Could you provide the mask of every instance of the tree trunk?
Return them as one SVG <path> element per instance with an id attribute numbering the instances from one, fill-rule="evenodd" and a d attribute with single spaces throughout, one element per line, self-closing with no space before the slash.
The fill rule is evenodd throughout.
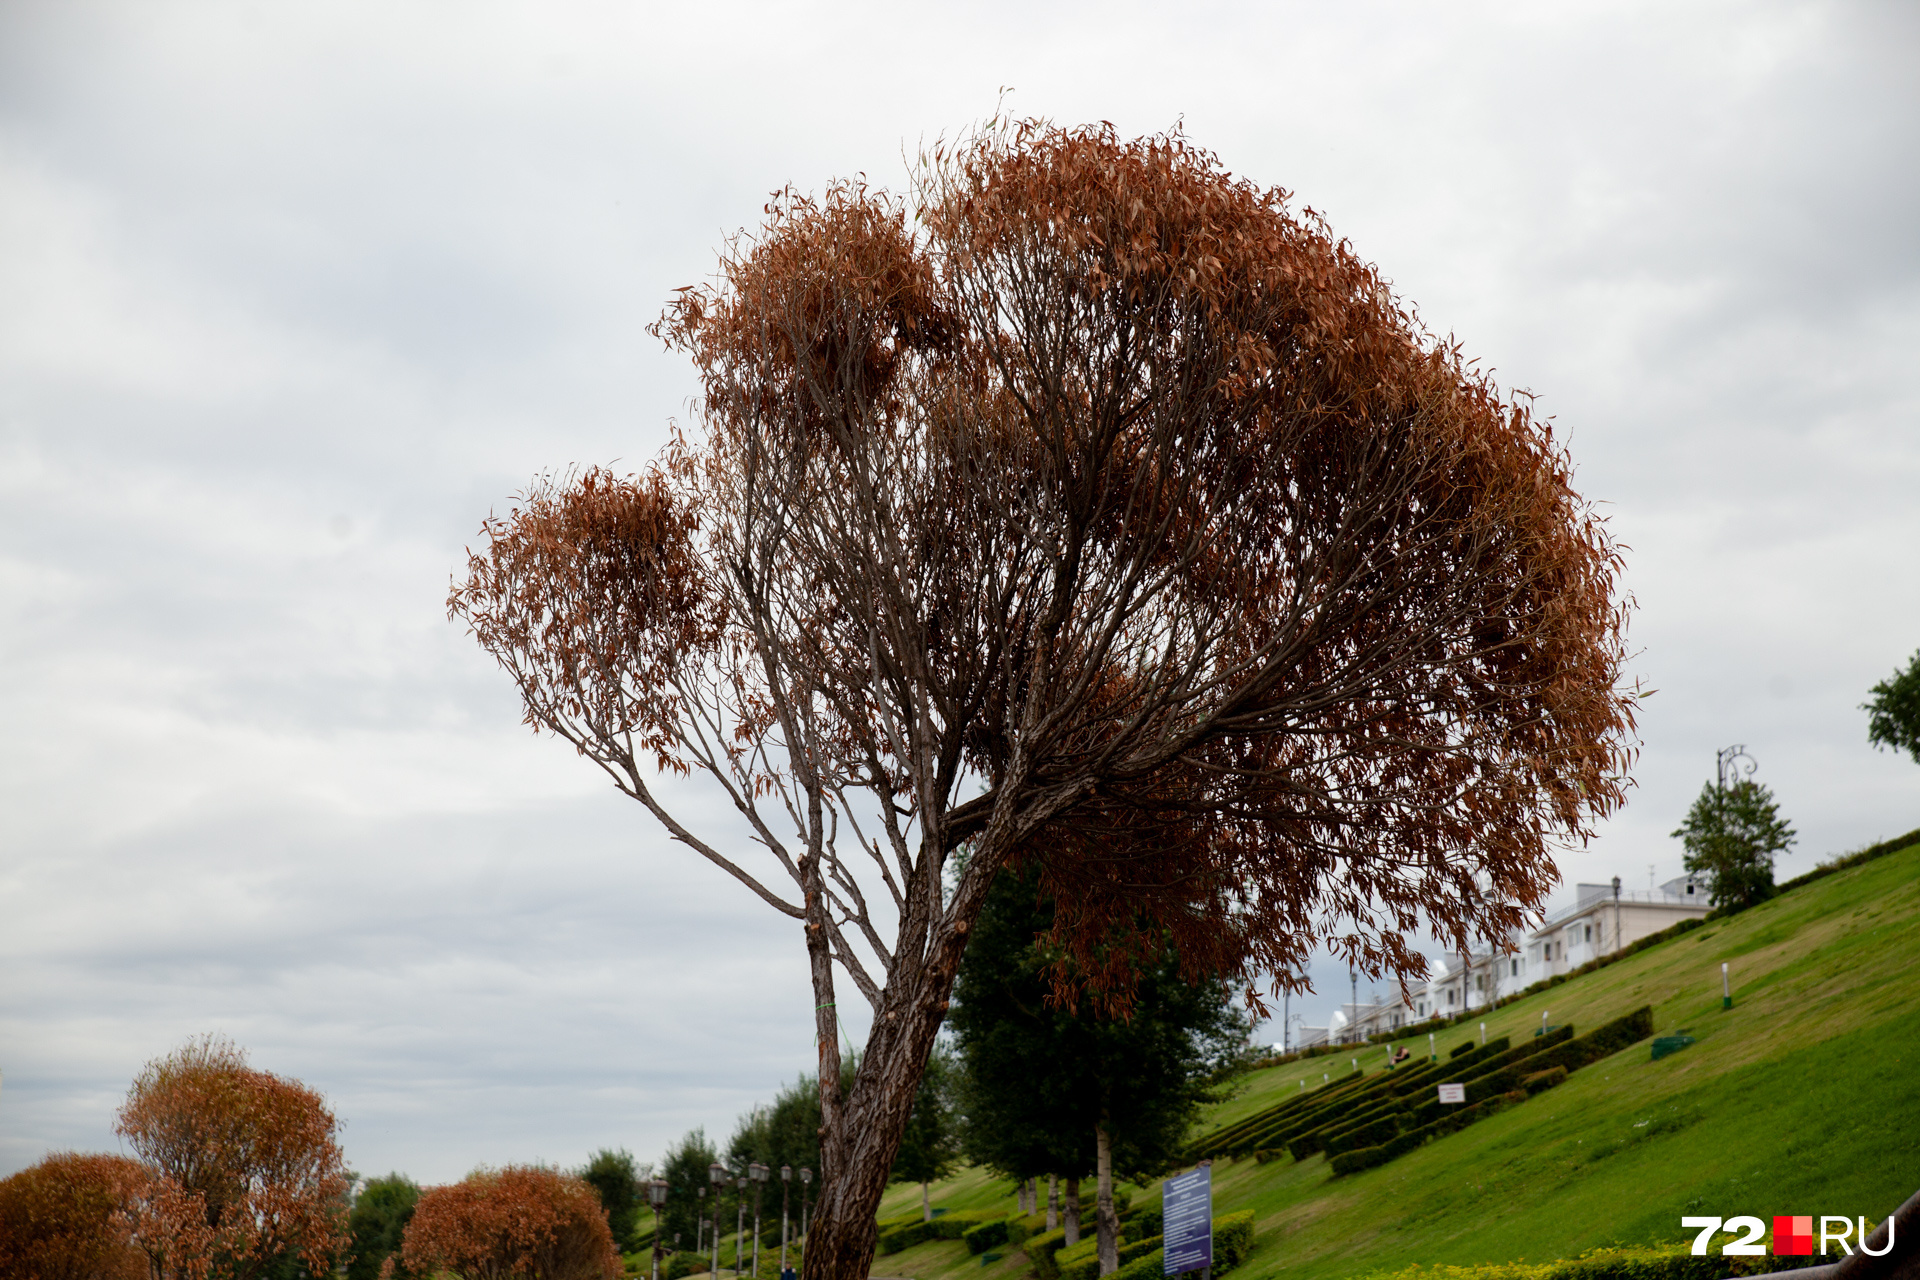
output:
<path id="1" fill-rule="evenodd" d="M 805 1280 L 844 1280 L 868 1275 L 876 1245 L 876 1213 L 908 1123 L 916 1093 L 944 1015 L 965 941 L 965 929 L 944 936 L 916 973 L 897 970 L 876 1007 L 874 1025 L 849 1089 L 842 1095 L 833 978 L 824 925 L 826 906 L 816 878 L 817 858 L 809 857 L 803 869 L 808 878 L 808 941 L 815 997 L 822 1123 L 820 1131 L 821 1176 L 803 1262 Z"/>
<path id="2" fill-rule="evenodd" d="M 921 1184 L 923 1195 L 923 1222 L 931 1222 L 933 1217 L 931 1210 L 929 1184 L 923 1180 Z"/>
<path id="3" fill-rule="evenodd" d="M 1065 1179 L 1065 1199 L 1064 1210 L 1065 1246 L 1071 1246 L 1078 1243 L 1080 1238 L 1079 1178 L 1076 1174 Z"/>
<path id="4" fill-rule="evenodd" d="M 1058 1215 L 1059 1211 L 1059 1188 L 1057 1175 L 1049 1174 L 1049 1196 L 1047 1206 L 1046 1228 L 1049 1232 L 1059 1227 Z"/>
<path id="5" fill-rule="evenodd" d="M 1104 1119 L 1095 1126 L 1096 1146 L 1097 1211 L 1096 1223 L 1099 1275 L 1106 1276 L 1118 1270 L 1119 1223 L 1113 1204 L 1112 1183 L 1111 1140 L 1106 1124 Z"/>

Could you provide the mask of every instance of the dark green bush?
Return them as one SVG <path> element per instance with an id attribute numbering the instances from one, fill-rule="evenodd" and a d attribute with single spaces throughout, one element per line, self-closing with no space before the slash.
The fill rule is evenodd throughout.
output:
<path id="1" fill-rule="evenodd" d="M 1254 1213 L 1251 1209 L 1214 1217 L 1212 1225 L 1213 1237 L 1213 1273 L 1219 1274 L 1229 1270 L 1244 1260 L 1252 1250 Z"/>
<path id="2" fill-rule="evenodd" d="M 1566 1068 L 1557 1066 L 1525 1076 L 1520 1083 L 1525 1094 L 1530 1096 L 1563 1082 L 1567 1077 Z"/>
<path id="3" fill-rule="evenodd" d="M 1342 1131 L 1327 1139 L 1323 1146 L 1330 1156 L 1361 1148 L 1376 1146 L 1389 1140 L 1403 1131 L 1405 1111 L 1397 1111 L 1359 1126 Z"/>
<path id="4" fill-rule="evenodd" d="M 936 1237 L 937 1222 L 916 1221 L 880 1232 L 877 1243 L 878 1253 L 885 1255 L 894 1254 Z"/>
<path id="5" fill-rule="evenodd" d="M 1059 1273 L 1056 1255 L 1066 1242 L 1064 1228 L 1057 1228 L 1029 1238 L 1022 1246 L 1040 1280 L 1058 1280 Z"/>
<path id="6" fill-rule="evenodd" d="M 1002 1219 L 980 1223 L 969 1228 L 963 1233 L 962 1238 L 970 1254 L 980 1254 L 1009 1242 L 1009 1219 Z"/>

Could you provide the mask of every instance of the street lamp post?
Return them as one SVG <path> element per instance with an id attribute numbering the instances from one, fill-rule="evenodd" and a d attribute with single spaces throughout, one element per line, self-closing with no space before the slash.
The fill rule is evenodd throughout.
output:
<path id="1" fill-rule="evenodd" d="M 737 1176 L 736 1187 L 736 1206 L 737 1212 L 735 1273 L 736 1277 L 740 1274 L 744 1243 L 744 1217 L 745 1195 L 749 1180 L 746 1174 Z"/>
<path id="2" fill-rule="evenodd" d="M 769 1169 L 765 1164 L 753 1163 L 749 1169 L 749 1175 L 754 1183 L 754 1199 L 753 1276 L 758 1279 L 758 1261 L 761 1239 L 761 1223 L 762 1189 L 769 1176 Z"/>
<path id="3" fill-rule="evenodd" d="M 663 1179 L 653 1179 L 647 1184 L 648 1196 L 655 1218 L 653 1253 L 653 1280 L 660 1280 L 661 1258 L 664 1232 L 663 1210 L 667 1197 L 668 1185 Z"/>
<path id="4" fill-rule="evenodd" d="M 696 1189 L 697 1205 L 695 1254 L 704 1253 L 706 1236 L 705 1232 L 707 1224 L 705 1200 L 708 1191 L 704 1186 Z"/>
<path id="5" fill-rule="evenodd" d="M 782 1242 L 780 1268 L 782 1280 L 786 1277 L 788 1269 L 788 1244 L 790 1192 L 793 1170 L 790 1165 L 782 1165 L 780 1172 L 783 1185 L 782 1206 Z"/>
<path id="6" fill-rule="evenodd" d="M 813 1178 L 813 1172 L 811 1168 L 803 1167 L 800 1171 L 800 1175 L 803 1186 L 803 1210 L 800 1236 L 803 1243 L 803 1248 L 808 1237 L 809 1225 L 809 1197 L 810 1185 Z"/>
<path id="7" fill-rule="evenodd" d="M 712 1275 L 717 1279 L 719 1272 L 720 1201 L 721 1193 L 727 1181 L 728 1171 L 724 1165 L 715 1162 L 710 1165 L 709 1174 L 714 1189 L 712 1252 Z"/>

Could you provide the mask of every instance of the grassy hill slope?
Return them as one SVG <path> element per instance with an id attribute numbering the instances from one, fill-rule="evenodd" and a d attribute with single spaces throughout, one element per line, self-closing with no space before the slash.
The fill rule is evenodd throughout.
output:
<path id="1" fill-rule="evenodd" d="M 1675 1242 L 1681 1215 L 1886 1214 L 1920 1186 L 1920 844 L 1800 887 L 1746 913 L 1707 926 L 1488 1014 L 1486 1034 L 1522 1040 L 1549 1017 L 1584 1032 L 1644 1004 L 1654 1008 L 1656 1034 L 1690 1033 L 1699 1043 L 1654 1063 L 1646 1042 L 1578 1071 L 1557 1088 L 1374 1170 L 1333 1180 L 1324 1159 L 1222 1162 L 1214 1167 L 1215 1211 L 1256 1210 L 1256 1245 L 1242 1276 L 1339 1277 L 1404 1266 L 1568 1257 L 1601 1244 Z M 1351 1065 L 1338 1056 L 1267 1069 L 1207 1118 L 1206 1128 L 1230 1122 Z M 1025 1273 L 1019 1253 L 983 1269 L 957 1242 L 933 1242 L 876 1262 L 875 1274 L 917 1277 Z M 935 1189 L 934 1204 L 959 1209 L 1013 1204 L 1010 1186 L 972 1171 Z M 917 1186 L 891 1191 L 882 1214 L 905 1212 L 919 1203 Z M 1720 963 L 1732 965 L 1735 1008 L 1720 1009 Z M 1372 1045 L 1359 1053 L 1363 1069 L 1379 1070 L 1388 1048 Z M 1464 1026 L 1440 1036 L 1441 1054 L 1468 1036 Z M 1424 1056 L 1425 1032 L 1404 1042 Z"/>

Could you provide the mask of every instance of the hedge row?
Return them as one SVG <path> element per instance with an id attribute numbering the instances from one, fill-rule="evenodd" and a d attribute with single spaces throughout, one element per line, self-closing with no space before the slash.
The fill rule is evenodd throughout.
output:
<path id="1" fill-rule="evenodd" d="M 1467 1106 L 1429 1101 L 1411 1113 L 1412 1126 L 1401 1121 L 1405 1130 L 1375 1145 L 1333 1154 L 1329 1166 L 1335 1178 L 1384 1164 L 1427 1142 L 1563 1082 L 1571 1071 L 1616 1053 L 1653 1033 L 1651 1006 L 1644 1006 L 1579 1038 L 1546 1037 L 1547 1046 L 1529 1056 L 1465 1080 Z M 1504 1061 L 1511 1055 L 1503 1054 L 1489 1061 Z"/>
<path id="2" fill-rule="evenodd" d="M 1527 1093 L 1518 1091 L 1479 1102 L 1452 1107 L 1437 1119 L 1410 1130 L 1379 1146 L 1348 1152 L 1333 1158 L 1328 1164 L 1333 1176 L 1338 1177 L 1386 1163 L 1423 1145 L 1434 1138 L 1446 1135 L 1526 1099 Z"/>
<path id="3" fill-rule="evenodd" d="M 1099 1260 L 1097 1250 L 1097 1240 L 1085 1240 L 1071 1249 L 1062 1251 L 1057 1257 L 1059 1280 L 1099 1280 Z M 1118 1251 L 1119 1261 L 1122 1266 L 1139 1258 L 1162 1251 L 1163 1236 L 1156 1235 L 1138 1241 L 1120 1244 Z"/>
<path id="4" fill-rule="evenodd" d="M 964 1239 L 970 1229 L 984 1224 L 1005 1220 L 1004 1213 L 994 1210 L 976 1210 L 944 1214 L 929 1221 L 913 1219 L 901 1224 L 898 1219 L 887 1220 L 893 1225 L 884 1224 L 878 1238 L 877 1248 L 880 1254 L 893 1254 L 931 1239 Z"/>
<path id="5" fill-rule="evenodd" d="M 1841 855 L 1820 864 L 1811 870 L 1778 886 L 1776 893 L 1783 893 L 1838 872 L 1902 851 L 1920 842 L 1920 829 L 1892 839 L 1870 846 L 1850 854 Z"/>
<path id="6" fill-rule="evenodd" d="M 1689 1251 L 1668 1246 L 1594 1249 L 1574 1259 L 1534 1264 L 1520 1262 L 1471 1267 L 1412 1267 L 1401 1271 L 1374 1273 L 1363 1280 L 1718 1280 L 1826 1265 L 1835 1259 L 1817 1255 L 1800 1257 L 1692 1255 Z"/>
<path id="7" fill-rule="evenodd" d="M 689 1251 L 680 1251 L 669 1254 L 664 1260 L 661 1274 L 667 1280 L 682 1280 L 686 1276 L 707 1272 L 711 1260 L 706 1255 Z"/>
<path id="8" fill-rule="evenodd" d="M 1213 1253 L 1212 1274 L 1217 1276 L 1233 1269 L 1249 1255 L 1253 1242 L 1253 1211 L 1245 1210 L 1213 1218 Z M 1164 1273 L 1164 1249 L 1157 1248 L 1121 1266 L 1111 1280 L 1160 1280 Z"/>
<path id="9" fill-rule="evenodd" d="M 1589 961 L 1567 973 L 1544 978 L 1493 1002 L 1443 1019 L 1437 1017 L 1371 1034 L 1367 1039 L 1370 1044 L 1385 1044 L 1402 1039 L 1422 1027 L 1437 1031 L 1484 1017 L 1490 1011 L 1554 987 L 1572 978 L 1601 969 L 1637 953 L 1702 927 L 1708 922 L 1701 918 L 1690 918 L 1630 943 L 1624 948 Z M 1920 844 L 1920 828 L 1849 854 L 1839 855 L 1776 887 L 1776 896 L 1837 873 Z M 1300 1055 L 1337 1052 L 1346 1046 L 1318 1046 Z M 1715 920 L 1731 913 L 1716 909 L 1711 915 Z M 1273 1059 L 1275 1063 L 1292 1059 Z"/>

